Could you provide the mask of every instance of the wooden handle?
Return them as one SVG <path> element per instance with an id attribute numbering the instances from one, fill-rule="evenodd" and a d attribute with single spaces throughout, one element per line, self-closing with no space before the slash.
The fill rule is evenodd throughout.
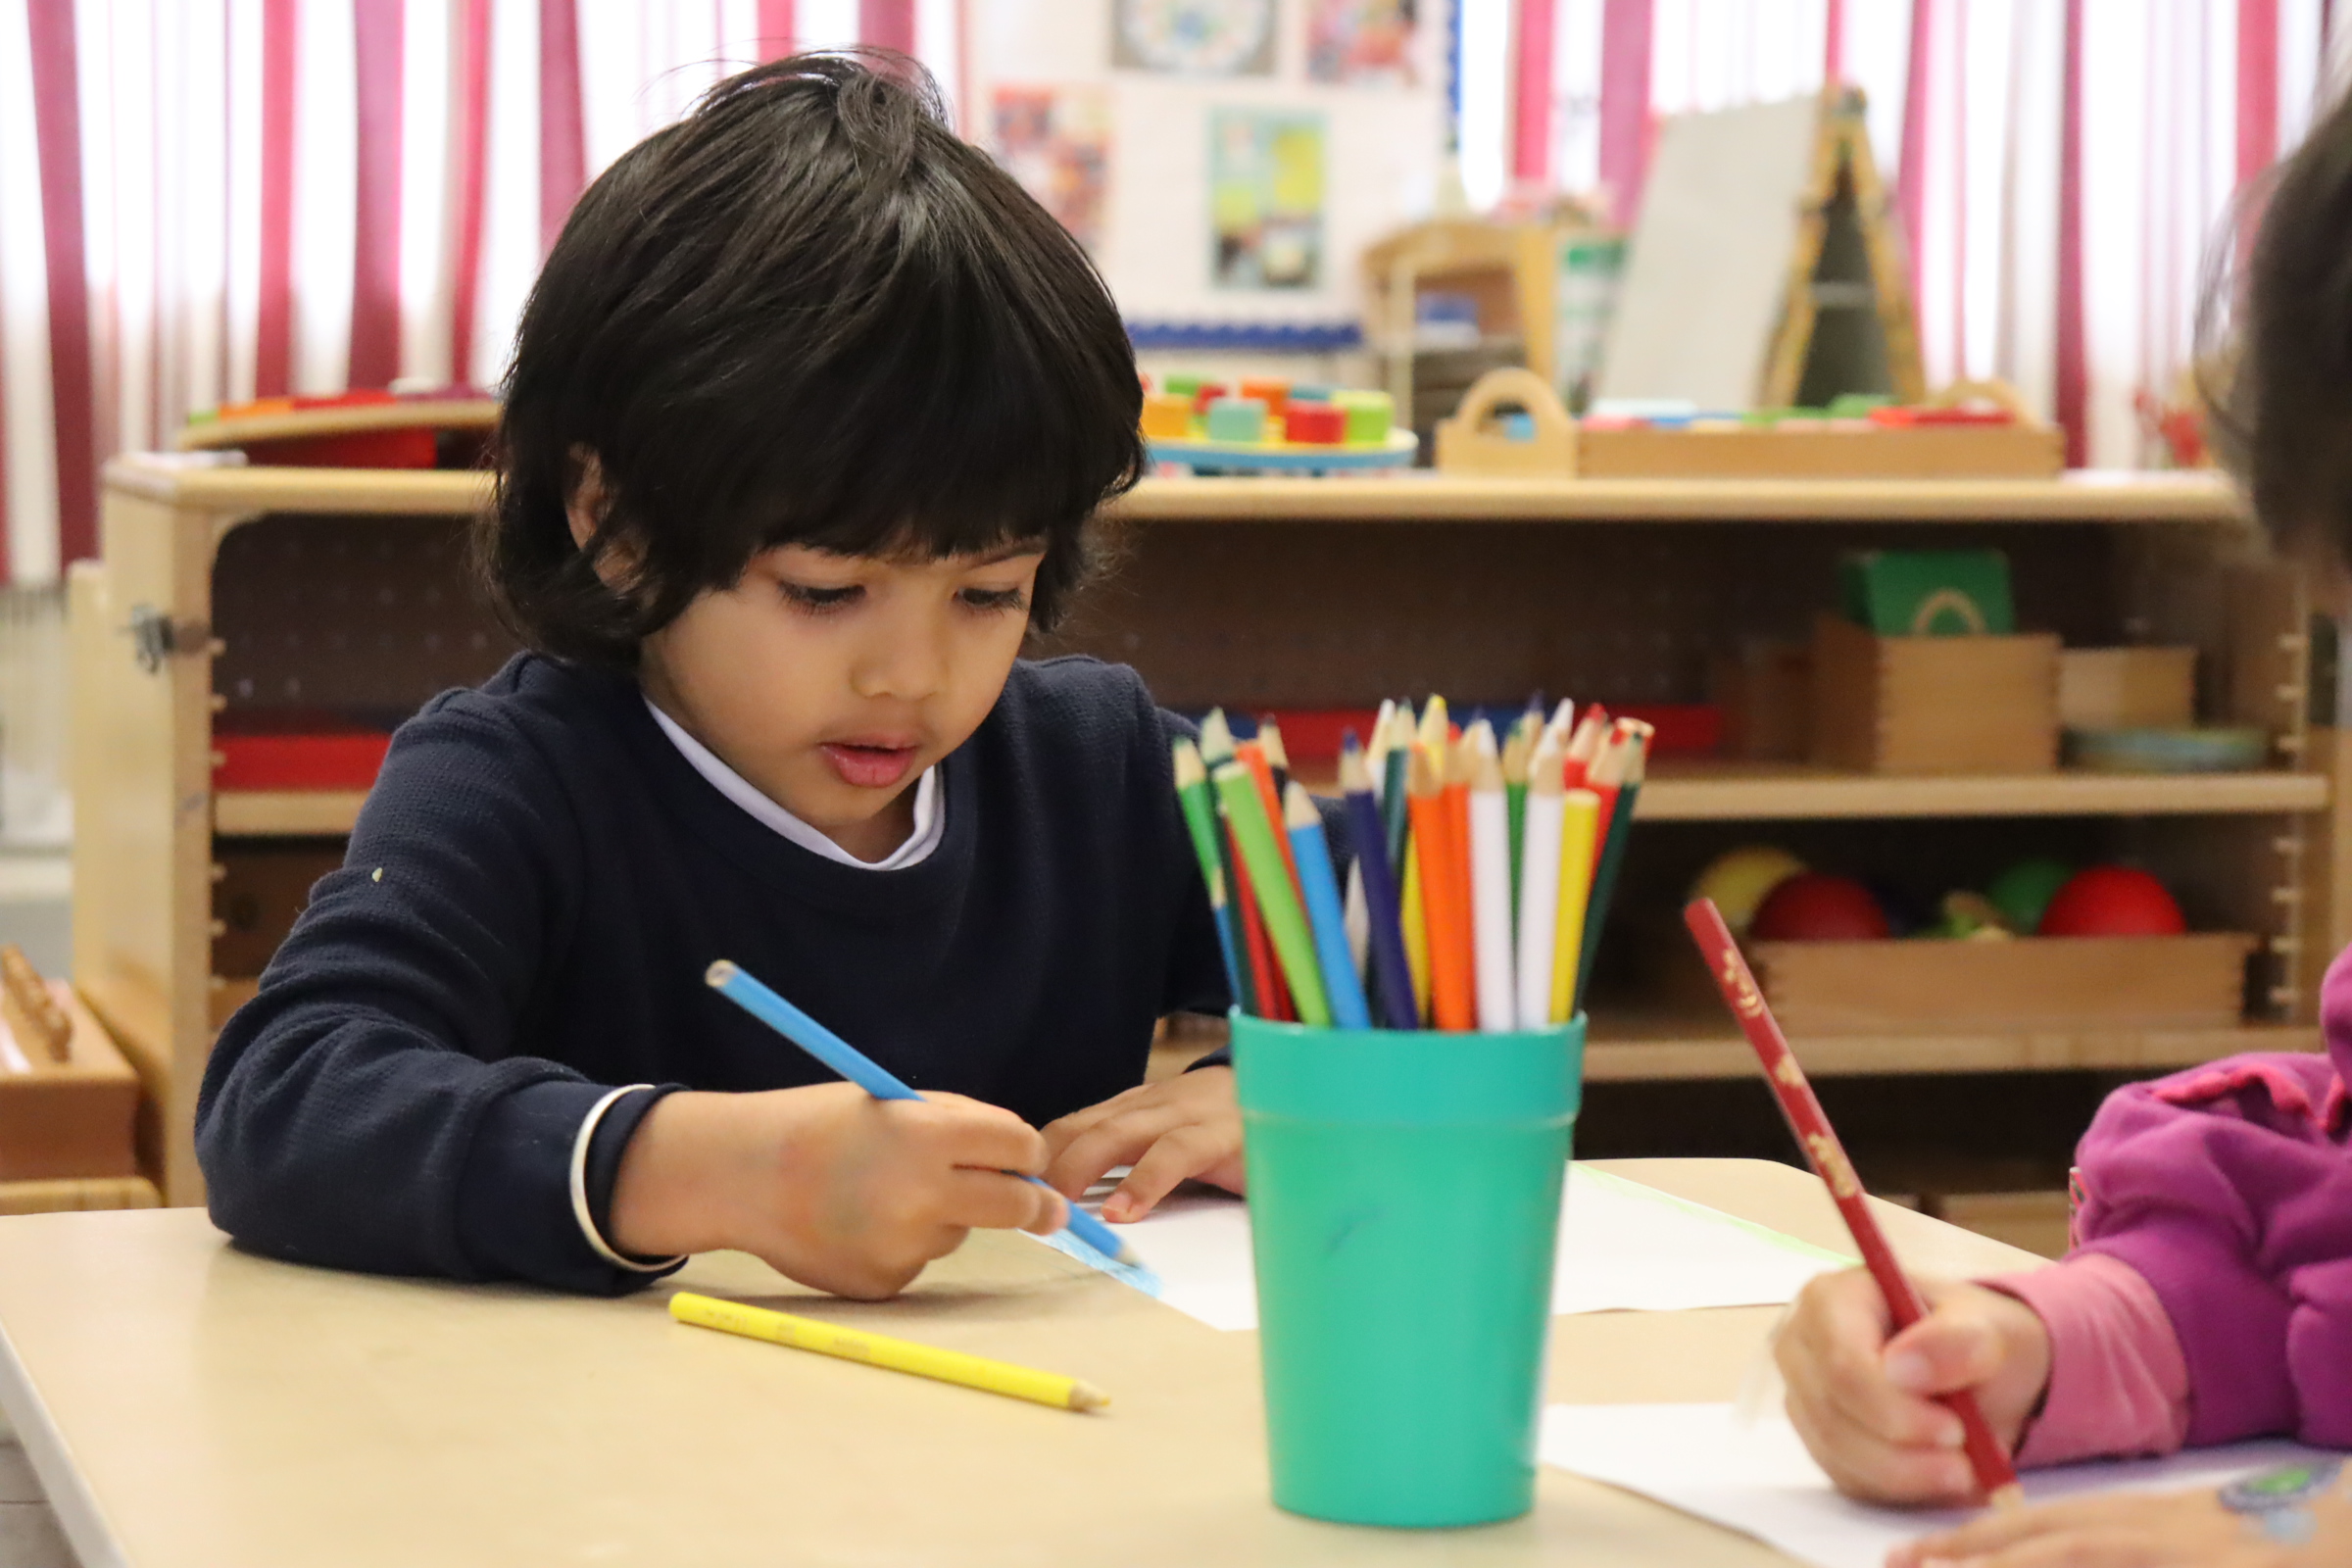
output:
<path id="1" fill-rule="evenodd" d="M 1468 389 L 1452 416 L 1467 430 L 1480 432 L 1497 408 L 1516 403 L 1528 413 L 1540 432 L 1566 435 L 1573 434 L 1574 422 L 1552 388 L 1544 379 L 1525 368 L 1507 367 L 1487 371 Z"/>

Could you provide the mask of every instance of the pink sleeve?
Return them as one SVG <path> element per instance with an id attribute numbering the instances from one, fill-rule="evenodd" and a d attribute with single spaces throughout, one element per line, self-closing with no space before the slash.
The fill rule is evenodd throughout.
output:
<path id="1" fill-rule="evenodd" d="M 2169 1454 L 2183 1445 L 2190 1417 L 2188 1373 L 2178 1337 L 2153 1288 L 2131 1266 L 2104 1254 L 2077 1254 L 2049 1268 L 1982 1282 L 2027 1303 L 2042 1320 L 2050 1334 L 2052 1366 L 2043 1405 L 2028 1429 L 2016 1458 L 2023 1466 L 2039 1467 L 2093 1457 Z"/>

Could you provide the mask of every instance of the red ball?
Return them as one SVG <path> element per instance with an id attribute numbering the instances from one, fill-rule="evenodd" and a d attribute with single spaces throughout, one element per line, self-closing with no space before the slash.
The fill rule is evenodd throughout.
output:
<path id="1" fill-rule="evenodd" d="M 2037 932 L 2044 937 L 2135 936 L 2167 936 L 2183 934 L 2188 926 L 2177 902 L 2157 879 L 2144 871 L 2121 866 L 2099 866 L 2082 870 L 2063 885 L 2046 906 Z"/>
<path id="2" fill-rule="evenodd" d="M 1890 927 L 1883 907 L 1867 887 L 1855 879 L 1806 871 L 1789 877 L 1778 884 L 1758 907 L 1748 934 L 1757 941 L 1881 940 L 1890 937 Z"/>

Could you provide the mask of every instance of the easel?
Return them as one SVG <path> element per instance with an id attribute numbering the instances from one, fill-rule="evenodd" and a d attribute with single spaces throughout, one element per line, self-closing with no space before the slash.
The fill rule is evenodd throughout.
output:
<path id="1" fill-rule="evenodd" d="M 1843 393 L 1879 394 L 1915 404 L 1927 395 L 1903 250 L 1871 151 L 1860 91 L 1834 85 L 1814 98 L 1676 118 L 1664 126 L 1631 248 L 1598 382 L 1603 397 L 1687 399 L 1711 412 L 1826 405 Z"/>

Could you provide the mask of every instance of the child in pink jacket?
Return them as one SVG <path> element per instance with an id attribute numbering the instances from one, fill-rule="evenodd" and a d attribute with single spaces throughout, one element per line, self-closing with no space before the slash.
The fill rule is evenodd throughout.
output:
<path id="1" fill-rule="evenodd" d="M 1793 1425 L 1841 1491 L 1884 1500 L 1949 1503 L 1974 1493 L 1956 1417 L 1936 1396 L 1969 1388 L 2023 1467 L 2100 1456 L 2147 1455 L 2271 1434 L 2352 1449 L 2352 952 L 2331 966 L 2321 996 L 2327 1055 L 2243 1055 L 2119 1091 L 2101 1109 L 2080 1148 L 2077 1247 L 2055 1267 L 1979 1284 L 1925 1282 L 1931 1316 L 1892 1338 L 1883 1299 L 1865 1273 L 1828 1276 L 1806 1291 L 1777 1344 Z M 2216 431 L 2276 545 L 2308 568 L 2320 610 L 2352 619 L 2352 100 L 2331 112 L 2278 174 L 2252 256 Z M 2062 1564 L 2224 1564 L 2230 1568 L 2352 1565 L 2352 1471 L 2327 1467 L 2263 1488 L 2104 1499 L 1986 1516 L 1965 1530 L 1904 1547 L 1894 1562 L 2047 1568 Z"/>

